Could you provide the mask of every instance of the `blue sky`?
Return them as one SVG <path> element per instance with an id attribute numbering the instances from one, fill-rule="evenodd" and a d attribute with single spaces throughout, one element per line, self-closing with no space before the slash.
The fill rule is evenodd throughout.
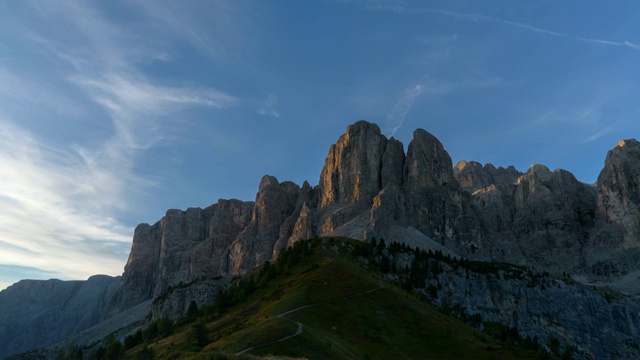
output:
<path id="1" fill-rule="evenodd" d="M 533 162 L 571 171 L 583 182 L 595 182 L 607 152 L 621 139 L 638 137 L 640 78 L 640 3 L 633 1 L 528 1 L 287 1 L 283 0 L 151 1 L 6 1 L 0 3 L 0 289 L 22 278 L 84 279 L 93 274 L 121 275 L 127 258 L 134 227 L 141 222 L 155 223 L 170 208 L 205 207 L 224 197 L 253 201 L 261 175 L 269 174 L 288 181 L 317 183 L 329 147 L 355 120 L 364 119 L 378 123 L 385 134 L 399 139 L 407 146 L 414 128 L 423 128 L 439 137 L 455 162 L 465 159 L 526 170 Z"/>

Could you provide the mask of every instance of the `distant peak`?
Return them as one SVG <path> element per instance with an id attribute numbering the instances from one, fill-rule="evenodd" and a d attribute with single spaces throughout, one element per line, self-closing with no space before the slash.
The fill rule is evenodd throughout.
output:
<path id="1" fill-rule="evenodd" d="M 550 171 L 550 170 L 547 166 L 540 164 L 532 164 L 529 168 L 528 172 L 543 173 L 549 173 Z"/>
<path id="2" fill-rule="evenodd" d="M 460 172 L 466 170 L 475 170 L 482 169 L 482 165 L 476 161 L 472 161 L 460 160 L 454 167 L 454 171 L 456 171 Z"/>
<path id="3" fill-rule="evenodd" d="M 531 165 L 527 172 L 527 173 L 531 174 L 535 174 L 536 176 L 542 180 L 545 180 L 549 178 L 552 174 L 550 170 L 547 166 L 539 164 L 535 164 Z"/>

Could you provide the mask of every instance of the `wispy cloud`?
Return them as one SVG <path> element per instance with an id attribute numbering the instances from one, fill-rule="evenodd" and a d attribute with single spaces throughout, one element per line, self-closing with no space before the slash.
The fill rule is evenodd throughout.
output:
<path id="1" fill-rule="evenodd" d="M 389 11 L 401 14 L 432 14 L 441 15 L 466 21 L 490 23 L 498 23 L 535 33 L 557 37 L 565 38 L 577 41 L 601 45 L 621 47 L 625 47 L 636 50 L 640 50 L 640 45 L 626 40 L 622 41 L 617 41 L 586 37 L 579 36 L 534 26 L 529 24 L 507 20 L 499 18 L 476 13 L 464 13 L 445 10 L 413 6 L 407 6 L 404 2 L 392 1 L 386 1 L 367 1 L 362 4 L 368 9 L 378 11 Z"/>
<path id="2" fill-rule="evenodd" d="M 496 77 L 490 78 L 472 79 L 460 81 L 442 81 L 431 79 L 426 80 L 417 85 L 413 85 L 405 89 L 388 113 L 386 119 L 389 129 L 389 135 L 394 136 L 397 131 L 402 127 L 410 110 L 418 98 L 424 94 L 430 96 L 440 96 L 459 91 L 477 89 L 500 87 L 508 87 L 521 85 L 522 81 L 509 81 Z"/>
<path id="3" fill-rule="evenodd" d="M 14 31 L 22 46 L 46 58 L 44 62 L 52 67 L 38 77 L 28 75 L 19 64 L 0 61 L 0 141 L 0 167 L 2 171 L 0 193 L 0 276 L 5 282 L 18 280 L 2 269 L 30 268 L 47 270 L 29 272 L 37 276 L 81 279 L 97 273 L 118 274 L 122 271 L 130 246 L 133 229 L 122 221 L 122 216 L 135 209 L 134 201 L 155 182 L 137 173 L 137 158 L 141 152 L 156 145 L 184 122 L 180 111 L 191 108 L 227 109 L 242 104 L 239 99 L 216 88 L 175 84 L 167 85 L 152 79 L 139 68 L 148 61 L 168 61 L 171 55 L 144 38 L 144 34 L 134 34 L 110 22 L 88 3 L 70 2 L 55 4 L 40 2 L 32 4 L 35 13 L 50 22 L 43 29 L 33 25 L 23 31 Z M 101 126 L 108 131 L 87 142 L 80 130 L 70 128 L 69 118 L 97 118 L 108 123 Z M 57 122 L 69 138 L 77 137 L 69 143 L 55 142 L 39 131 L 38 125 L 46 121 L 50 124 Z M 74 34 L 73 41 L 69 41 L 69 33 Z"/>
<path id="4" fill-rule="evenodd" d="M 280 113 L 278 111 L 276 106 L 277 104 L 277 97 L 273 94 L 269 94 L 267 98 L 264 101 L 260 101 L 257 112 L 262 115 L 276 117 L 276 118 L 280 117 Z"/>
<path id="5" fill-rule="evenodd" d="M 245 30 L 253 25 L 244 8 L 241 1 L 213 1 L 207 2 L 208 16 L 203 18 L 199 16 L 200 6 L 194 3 L 179 3 L 168 1 L 141 1 L 134 4 L 156 22 L 159 29 L 165 28 L 170 30 L 166 35 L 180 38 L 204 54 L 210 59 L 221 63 L 244 62 L 246 57 L 244 52 L 256 44 L 256 37 L 244 37 Z"/>
<path id="6" fill-rule="evenodd" d="M 506 80 L 499 77 L 490 77 L 486 78 L 472 79 L 457 81 L 443 81 L 431 79 L 425 82 L 425 92 L 431 95 L 442 95 L 463 90 L 488 88 L 493 87 L 510 87 L 522 85 L 523 81 L 513 80 Z"/>
<path id="7" fill-rule="evenodd" d="M 0 123 L 0 167 L 3 171 L 0 201 L 2 212 L 0 219 L 0 264 L 44 269 L 63 278 L 85 278 L 94 273 L 113 273 L 114 269 L 122 268 L 122 258 L 128 249 L 132 230 L 108 215 L 126 195 L 125 184 L 138 181 L 132 174 L 126 174 L 111 167 L 102 169 L 90 166 L 77 154 L 51 147 L 41 142 L 32 134 L 2 119 Z M 103 250 L 87 246 L 89 241 L 101 241 Z M 87 255 L 90 251 L 95 251 L 92 257 Z"/>
<path id="8" fill-rule="evenodd" d="M 387 123 L 391 128 L 389 135 L 393 137 L 403 124 L 411 108 L 416 100 L 425 90 L 425 86 L 421 84 L 411 86 L 404 90 L 404 91 L 393 107 L 389 112 L 387 116 Z"/>
<path id="9" fill-rule="evenodd" d="M 585 143 L 594 141 L 598 139 L 611 132 L 613 129 L 612 127 L 608 127 L 596 132 L 589 136 L 580 143 Z"/>

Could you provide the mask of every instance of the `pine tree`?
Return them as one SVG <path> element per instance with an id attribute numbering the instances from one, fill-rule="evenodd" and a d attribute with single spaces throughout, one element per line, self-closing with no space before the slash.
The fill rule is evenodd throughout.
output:
<path id="1" fill-rule="evenodd" d="M 197 346 L 202 347 L 206 345 L 210 342 L 209 335 L 209 330 L 206 326 L 203 320 L 200 317 L 191 327 L 189 334 L 189 342 Z"/>
<path id="2" fill-rule="evenodd" d="M 186 320 L 189 322 L 194 321 L 199 315 L 199 310 L 197 304 L 193 299 L 190 303 L 186 313 Z"/>

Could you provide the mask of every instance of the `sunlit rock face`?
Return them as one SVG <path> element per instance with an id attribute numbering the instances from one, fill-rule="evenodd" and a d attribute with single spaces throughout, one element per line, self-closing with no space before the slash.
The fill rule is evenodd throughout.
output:
<path id="1" fill-rule="evenodd" d="M 342 204 L 352 203 L 362 207 L 370 204 L 370 200 L 378 193 L 381 185 L 381 169 L 382 159 L 388 140 L 381 133 L 377 125 L 363 121 L 359 121 L 348 127 L 346 133 L 340 137 L 336 143 L 331 146 L 320 178 L 321 200 L 320 207 L 324 208 L 337 203 Z"/>

